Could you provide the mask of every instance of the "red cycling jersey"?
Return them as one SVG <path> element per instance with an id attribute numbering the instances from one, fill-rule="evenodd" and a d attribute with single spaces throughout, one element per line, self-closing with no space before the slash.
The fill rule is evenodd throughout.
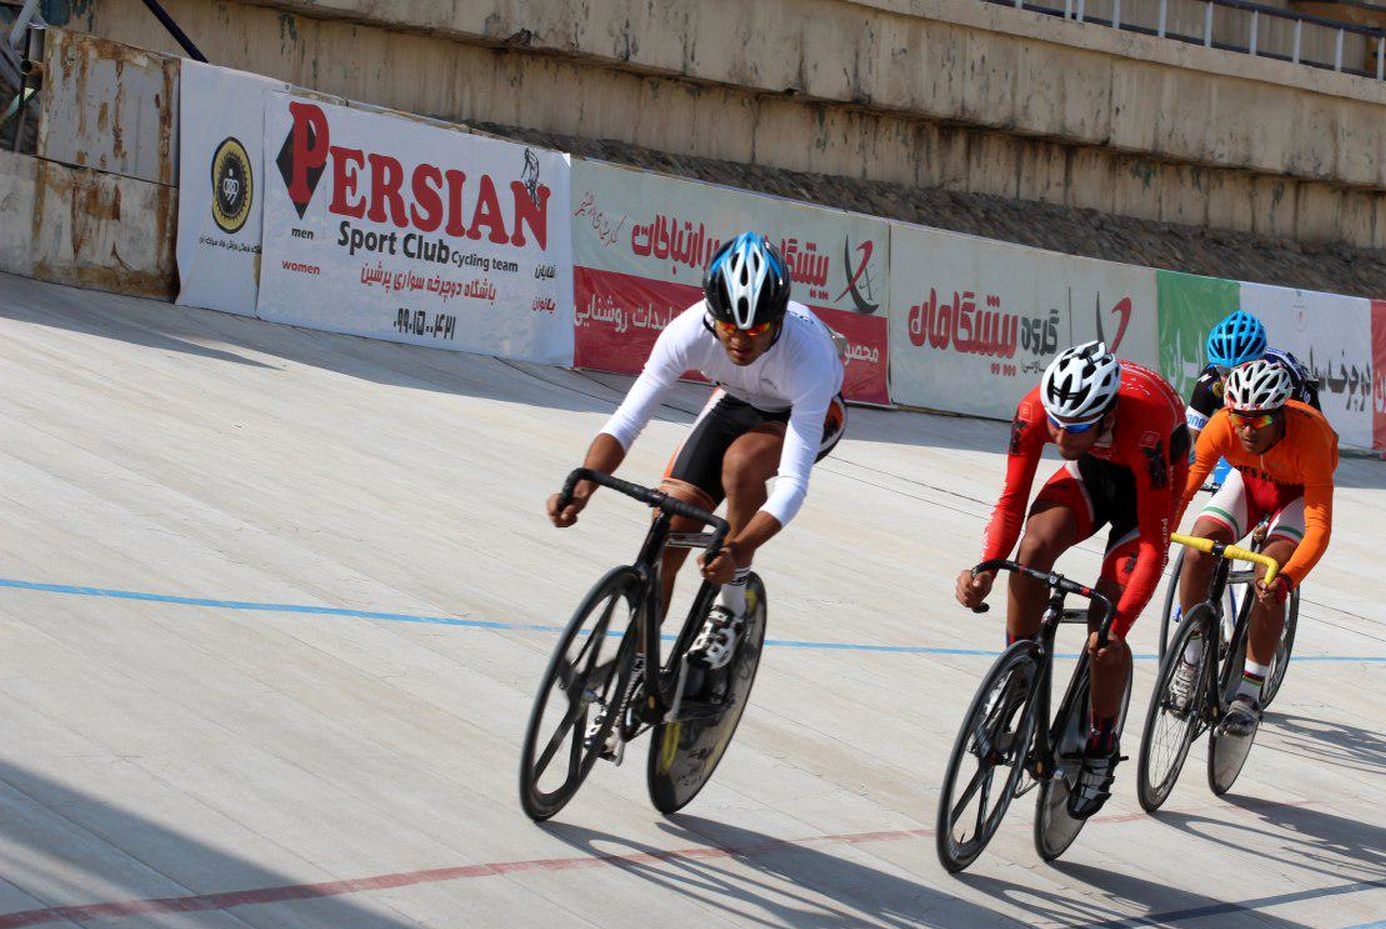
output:
<path id="1" fill-rule="evenodd" d="M 1188 445 L 1183 399 L 1159 374 L 1134 362 L 1122 360 L 1114 426 L 1085 455 L 1129 470 L 1134 480 L 1136 517 L 1139 534 L 1135 560 L 1120 599 L 1112 628 L 1116 635 L 1124 636 L 1156 590 L 1166 560 L 1173 515 L 1182 495 L 1187 467 Z M 1015 545 L 1022 526 L 1033 481 L 1045 444 L 1051 440 L 1038 386 L 1021 399 L 1012 427 L 1004 488 L 984 535 L 983 560 L 1006 557 Z"/>

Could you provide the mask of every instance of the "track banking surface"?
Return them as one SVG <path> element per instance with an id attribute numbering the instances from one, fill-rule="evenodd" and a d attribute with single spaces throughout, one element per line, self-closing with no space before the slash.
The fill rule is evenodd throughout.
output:
<path id="1" fill-rule="evenodd" d="M 1236 790 L 1220 801 L 1203 784 L 1200 745 L 1160 817 L 1138 812 L 1129 764 L 1119 770 L 1115 799 L 1056 868 L 1038 864 L 1024 799 L 965 879 L 947 878 L 934 862 L 931 827 L 941 766 L 978 679 L 1001 644 L 1001 610 L 975 617 L 952 602 L 952 578 L 973 556 L 1003 468 L 1006 425 L 854 408 L 847 438 L 815 471 L 806 506 L 756 563 L 769 588 L 770 642 L 748 713 L 712 783 L 682 815 L 662 819 L 648 805 L 641 742 L 619 768 L 603 764 L 556 823 L 536 828 L 518 808 L 517 746 L 557 628 L 604 570 L 633 559 L 649 515 L 619 495 L 598 495 L 575 528 L 557 532 L 540 515 L 544 498 L 575 463 L 630 381 L 316 333 L 136 300 L 0 277 L 0 360 L 12 385 L 0 413 L 0 578 L 0 925 L 389 928 L 475 926 L 851 927 L 1142 926 L 1377 929 L 1386 906 L 1386 815 L 1379 801 L 1386 749 L 1378 705 L 1386 647 L 1386 587 L 1375 548 L 1386 513 L 1386 470 L 1377 462 L 1344 461 L 1333 543 L 1307 584 L 1296 661 Z M 703 389 L 685 385 L 633 448 L 622 473 L 635 480 L 657 477 L 701 402 Z M 1135 711 L 1142 710 L 1152 682 L 1155 626 L 1150 612 L 1135 626 Z M 1094 577 L 1102 554 L 1095 542 L 1067 555 L 1059 570 Z M 1079 636 L 1060 631 L 1060 650 L 1076 651 Z"/>

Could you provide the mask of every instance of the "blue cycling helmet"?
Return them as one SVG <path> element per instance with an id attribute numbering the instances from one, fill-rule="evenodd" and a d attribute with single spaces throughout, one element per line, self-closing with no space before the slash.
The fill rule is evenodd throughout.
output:
<path id="1" fill-rule="evenodd" d="M 1224 318 L 1214 326 L 1207 337 L 1206 352 L 1208 363 L 1216 366 L 1230 368 L 1262 357 L 1267 349 L 1267 339 L 1264 325 L 1254 316 L 1244 311 L 1237 311 Z"/>
<path id="2" fill-rule="evenodd" d="M 776 323 L 785 316 L 790 296 L 790 276 L 778 251 L 763 235 L 748 231 L 725 243 L 712 257 L 704 276 L 703 285 L 707 308 L 712 318 L 744 330 L 763 323 Z"/>

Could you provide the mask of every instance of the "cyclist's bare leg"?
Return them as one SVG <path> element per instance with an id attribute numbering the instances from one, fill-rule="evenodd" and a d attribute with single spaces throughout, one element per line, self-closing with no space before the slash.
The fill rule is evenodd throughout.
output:
<path id="1" fill-rule="evenodd" d="M 1209 585 L 1218 559 L 1210 553 L 1205 553 L 1192 549 L 1186 549 L 1179 584 L 1179 595 L 1182 615 L 1186 615 L 1198 604 L 1207 599 Z M 1191 536 L 1208 538 L 1227 543 L 1233 542 L 1232 531 L 1222 522 L 1201 516 L 1195 523 L 1190 532 Z"/>
<path id="2" fill-rule="evenodd" d="M 1071 509 L 1056 502 L 1040 500 L 1032 507 L 1017 553 L 1017 562 L 1041 571 L 1050 571 L 1059 556 L 1077 541 L 1077 518 Z M 1007 631 L 1012 638 L 1033 637 L 1038 631 L 1048 591 L 1044 584 L 1012 571 L 1008 583 Z"/>
<path id="3" fill-rule="evenodd" d="M 1252 602 L 1247 650 L 1247 660 L 1262 665 L 1268 665 L 1273 661 L 1285 620 L 1285 603 L 1264 606 L 1257 597 Z M 1283 565 L 1293 555 L 1297 542 L 1276 535 L 1263 547 L 1263 553 Z M 1263 566 L 1257 565 L 1257 577 L 1264 577 L 1265 570 Z"/>
<path id="4" fill-rule="evenodd" d="M 662 556 L 661 573 L 661 616 L 667 615 L 678 573 L 689 553 L 689 549 L 666 547 Z M 709 495 L 698 487 L 682 481 L 666 478 L 661 485 L 661 490 L 672 496 L 698 507 L 711 511 L 716 510 L 716 504 Z M 695 520 L 676 516 L 670 521 L 671 532 L 689 533 L 702 531 L 705 527 Z"/>
<path id="5" fill-rule="evenodd" d="M 1097 719 L 1109 719 L 1119 714 L 1129 672 L 1131 659 L 1129 648 L 1124 640 L 1109 640 L 1108 651 L 1102 660 L 1091 662 L 1091 699 L 1093 714 Z M 1113 604 L 1118 603 L 1124 589 L 1114 579 L 1104 578 L 1095 585 L 1097 590 L 1109 598 Z M 1089 630 L 1094 633 L 1099 629 L 1102 616 L 1101 608 L 1094 602 L 1089 613 Z"/>
<path id="6" fill-rule="evenodd" d="M 727 497 L 727 518 L 733 538 L 744 527 L 768 500 L 767 482 L 776 474 L 784 440 L 784 427 L 778 423 L 768 423 L 748 431 L 732 442 L 723 459 L 722 481 Z M 749 557 L 744 564 L 738 563 L 737 568 L 745 568 L 752 562 Z"/>

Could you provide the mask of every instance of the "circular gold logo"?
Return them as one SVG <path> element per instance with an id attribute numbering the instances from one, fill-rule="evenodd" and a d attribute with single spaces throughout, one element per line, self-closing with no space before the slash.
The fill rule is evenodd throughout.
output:
<path id="1" fill-rule="evenodd" d="M 214 219 L 219 228 L 228 233 L 235 233 L 243 227 L 249 215 L 253 192 L 253 181 L 249 157 L 243 145 L 234 137 L 228 137 L 216 148 L 211 167 L 211 176 L 213 192 L 212 211 Z"/>

